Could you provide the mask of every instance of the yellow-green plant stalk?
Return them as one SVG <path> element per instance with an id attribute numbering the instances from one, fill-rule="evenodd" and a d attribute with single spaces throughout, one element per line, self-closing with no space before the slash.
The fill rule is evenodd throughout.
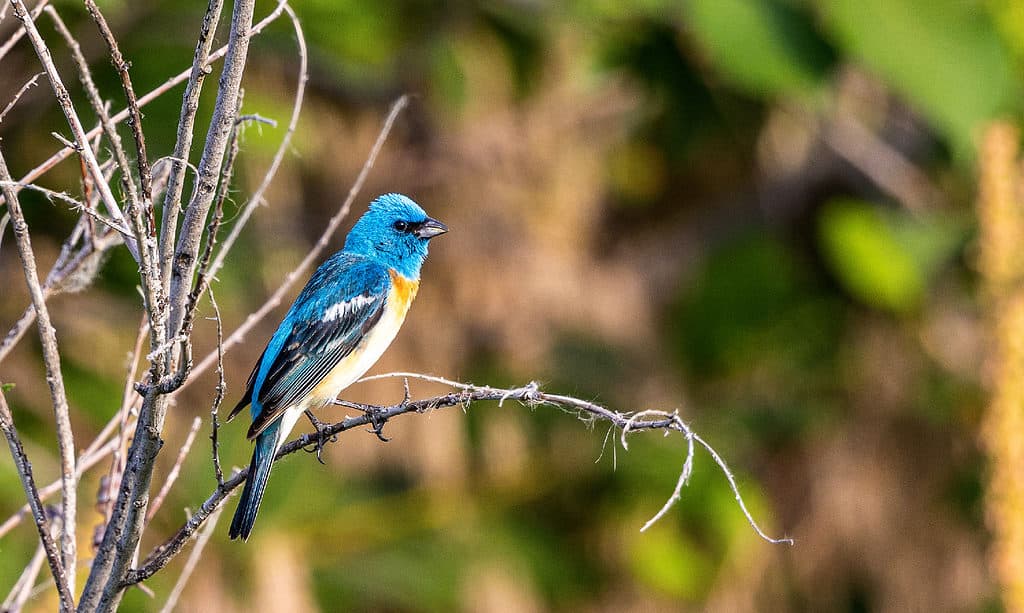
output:
<path id="1" fill-rule="evenodd" d="M 989 456 L 989 476 L 986 500 L 986 519 L 993 536 L 990 554 L 990 562 L 1002 589 L 1002 598 L 1007 611 L 1024 611 L 1024 283 L 1024 202 L 1018 151 L 1019 131 L 1009 123 L 995 123 L 985 131 L 981 147 L 978 211 L 980 229 L 978 262 L 983 281 L 984 297 L 990 336 L 987 369 L 990 398 L 981 433 L 983 444 Z"/>

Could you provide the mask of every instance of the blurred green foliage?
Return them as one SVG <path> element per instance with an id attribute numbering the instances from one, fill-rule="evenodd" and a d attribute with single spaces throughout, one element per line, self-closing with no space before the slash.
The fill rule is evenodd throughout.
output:
<path id="1" fill-rule="evenodd" d="M 904 312 L 920 306 L 926 298 L 928 288 L 936 273 L 949 263 L 964 240 L 964 226 L 951 219 L 916 219 L 904 213 L 888 212 L 871 203 L 848 200 L 834 200 L 825 204 L 820 217 L 820 234 L 824 256 L 838 279 L 853 296 L 874 307 Z"/>
<path id="2" fill-rule="evenodd" d="M 739 87 L 755 96 L 791 95 L 815 89 L 823 83 L 835 60 L 834 53 L 816 30 L 807 11 L 802 11 L 792 3 L 774 0 L 692 0 L 686 4 L 689 23 L 699 44 L 708 51 L 716 67 Z"/>

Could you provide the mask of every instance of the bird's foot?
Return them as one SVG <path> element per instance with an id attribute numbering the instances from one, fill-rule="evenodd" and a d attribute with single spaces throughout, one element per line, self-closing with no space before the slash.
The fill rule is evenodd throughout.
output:
<path id="1" fill-rule="evenodd" d="M 306 410 L 305 414 L 310 421 L 317 433 L 317 442 L 308 448 L 304 448 L 305 451 L 316 454 L 316 458 L 322 465 L 326 463 L 322 459 L 322 450 L 327 442 L 335 442 L 338 440 L 337 435 L 327 435 L 326 432 L 330 424 L 320 421 L 310 410 Z"/>
<path id="2" fill-rule="evenodd" d="M 359 407 L 369 419 L 371 426 L 370 432 L 374 434 L 383 442 L 389 442 L 391 439 L 383 435 L 383 428 L 389 418 L 387 412 L 389 408 L 384 408 L 372 406 L 363 406 Z M 408 379 L 404 378 L 404 397 L 402 402 L 398 407 L 403 408 L 409 404 L 411 397 Z"/>
<path id="3" fill-rule="evenodd" d="M 383 442 L 389 442 L 391 439 L 383 435 L 383 427 L 388 422 L 387 408 L 335 399 L 332 404 L 360 411 L 367 417 L 372 427 L 367 431 L 374 434 Z"/>
<path id="4" fill-rule="evenodd" d="M 388 419 L 383 409 L 374 407 L 365 411 L 366 416 L 370 419 L 371 428 L 367 431 L 376 435 L 381 442 L 389 442 L 391 439 L 383 435 L 383 426 L 387 423 Z"/>

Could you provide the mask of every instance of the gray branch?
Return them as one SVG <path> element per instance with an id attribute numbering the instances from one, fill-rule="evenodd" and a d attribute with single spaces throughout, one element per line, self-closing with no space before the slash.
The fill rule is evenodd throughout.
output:
<path id="1" fill-rule="evenodd" d="M 185 171 L 187 161 L 191 151 L 195 119 L 199 106 L 200 96 L 205 79 L 210 70 L 208 64 L 211 49 L 223 6 L 223 0 L 210 0 L 200 31 L 188 80 L 183 96 L 175 146 L 171 157 L 172 161 L 164 199 L 162 223 L 160 238 L 160 258 L 162 266 L 163 291 L 166 296 L 170 291 L 169 282 Z"/>
<path id="2" fill-rule="evenodd" d="M 19 201 L 10 184 L 11 176 L 2 153 L 0 153 L 0 187 L 7 197 L 7 205 L 13 231 L 25 278 L 36 314 L 36 319 L 54 414 L 61 468 L 63 526 L 61 532 L 61 561 L 66 573 L 64 589 L 74 584 L 77 556 L 75 532 L 76 522 L 76 503 L 75 452 L 69 412 L 60 363 L 60 357 L 54 328 L 51 322 L 42 287 L 40 283 L 28 228 Z"/>
<path id="3" fill-rule="evenodd" d="M 34 479 L 32 468 L 14 425 L 13 419 L 2 389 L 0 389 L 0 429 L 4 433 L 31 510 L 44 551 L 58 590 L 62 612 L 74 611 L 73 597 L 70 590 L 61 555 L 51 535 L 50 523 L 43 508 Z"/>
<path id="4" fill-rule="evenodd" d="M 128 453 L 124 476 L 80 603 L 80 611 L 111 610 L 116 608 L 123 594 L 124 578 L 145 524 L 153 469 L 162 444 L 161 437 L 169 399 L 162 391 L 173 368 L 170 341 L 178 338 L 205 221 L 212 203 L 229 136 L 237 117 L 237 102 L 252 30 L 254 0 L 236 0 L 227 50 L 219 84 L 218 95 L 202 158 L 198 167 L 197 187 L 186 212 L 171 268 L 170 294 L 159 310 L 170 315 L 167 319 L 150 309 L 150 319 L 162 342 L 153 342 L 150 349 L 153 362 L 138 419 L 137 429 Z"/>

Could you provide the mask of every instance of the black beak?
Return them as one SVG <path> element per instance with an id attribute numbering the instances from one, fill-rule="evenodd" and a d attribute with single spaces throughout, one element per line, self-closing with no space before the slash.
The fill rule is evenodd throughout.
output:
<path id="1" fill-rule="evenodd" d="M 445 224 L 435 219 L 428 217 L 425 221 L 421 223 L 414 233 L 419 238 L 429 239 L 447 232 L 448 228 Z"/>

